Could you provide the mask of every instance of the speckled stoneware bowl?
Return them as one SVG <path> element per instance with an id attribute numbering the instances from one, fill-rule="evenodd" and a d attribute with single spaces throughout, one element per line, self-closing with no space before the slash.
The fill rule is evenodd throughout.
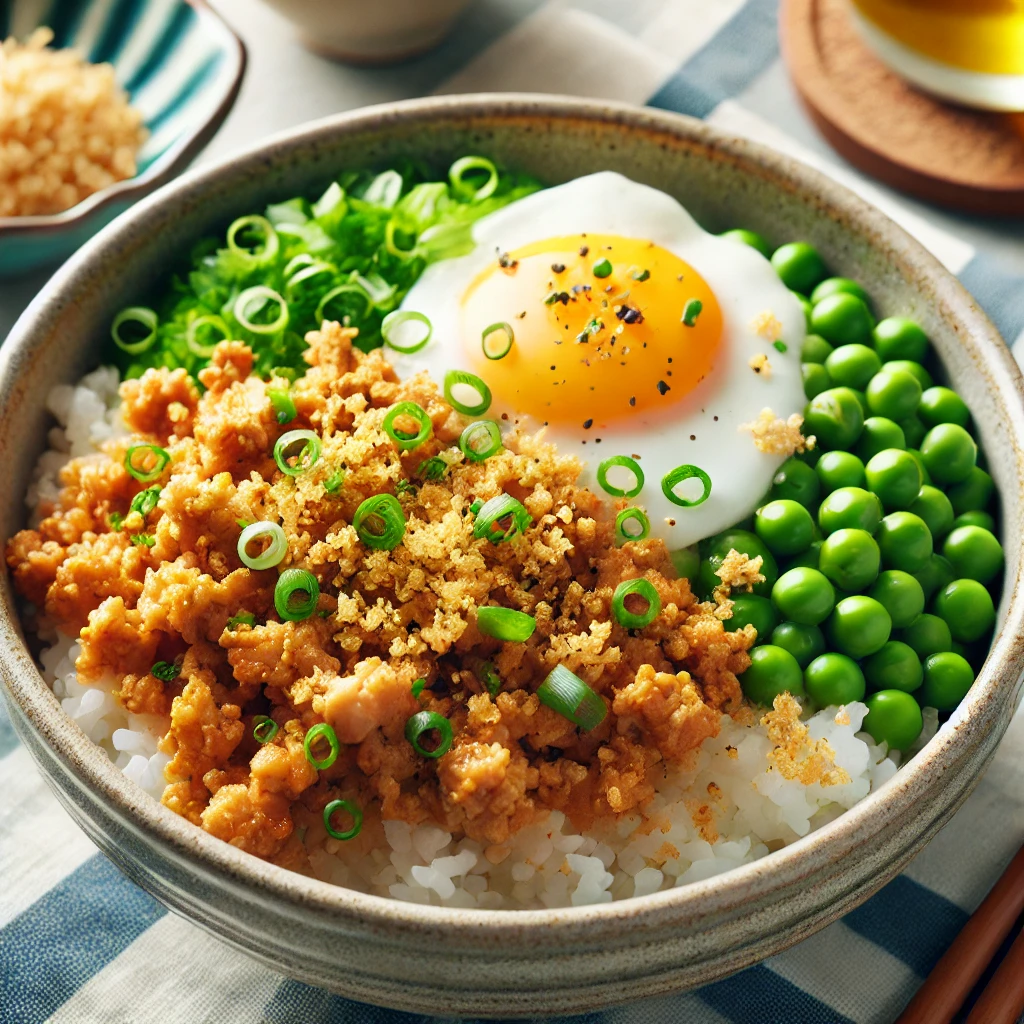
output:
<path id="1" fill-rule="evenodd" d="M 103 851 L 168 907 L 278 970 L 360 1000 L 442 1015 L 529 1015 L 576 1012 L 706 983 L 785 948 L 849 911 L 893 877 L 952 814 L 980 777 L 1011 717 L 1024 666 L 1024 597 L 1019 546 L 1007 545 L 1007 582 L 995 647 L 968 697 L 943 731 L 885 786 L 838 820 L 778 853 L 716 878 L 634 900 L 579 909 L 521 912 L 480 912 L 423 907 L 350 892 L 261 862 L 191 826 L 129 783 L 65 715 L 39 675 L 23 641 L 8 584 L 0 630 L 0 669 L 16 727 L 62 802 Z M 444 163 L 466 152 L 483 153 L 554 183 L 600 169 L 614 169 L 675 195 L 712 231 L 743 224 L 777 242 L 802 237 L 816 244 L 835 271 L 863 280 L 883 313 L 907 313 L 920 320 L 975 417 L 1002 497 L 1004 535 L 1014 541 L 1024 530 L 1024 415 L 1020 373 L 994 329 L 956 280 L 904 232 L 839 185 L 781 155 L 682 117 L 618 106 L 536 97 L 498 96 L 433 99 L 366 110 L 305 127 L 164 188 L 106 229 L 68 263 L 27 310 L 0 353 L 0 460 L 6 475 L 0 520 L 5 537 L 24 524 L 24 486 L 44 444 L 46 392 L 95 366 L 112 314 L 166 274 L 170 259 L 199 237 L 274 199 L 317 190 L 342 169 L 413 155 Z"/>

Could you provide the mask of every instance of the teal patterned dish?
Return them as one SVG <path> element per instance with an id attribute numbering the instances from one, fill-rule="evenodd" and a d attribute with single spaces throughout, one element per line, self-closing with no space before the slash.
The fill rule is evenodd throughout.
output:
<path id="1" fill-rule="evenodd" d="M 91 63 L 111 62 L 117 78 L 143 116 L 150 135 L 138 155 L 138 174 L 96 193 L 63 213 L 43 216 L 0 217 L 0 279 L 61 261 L 121 212 L 183 169 L 212 137 L 228 113 L 238 93 L 247 59 L 242 42 L 204 0 L 0 0 L 0 40 L 12 36 L 24 41 L 39 26 L 48 26 L 54 31 L 53 47 L 76 47 Z"/>

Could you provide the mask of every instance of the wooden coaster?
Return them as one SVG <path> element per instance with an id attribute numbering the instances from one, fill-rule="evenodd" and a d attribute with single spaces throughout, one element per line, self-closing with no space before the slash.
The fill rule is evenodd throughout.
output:
<path id="1" fill-rule="evenodd" d="M 887 184 L 934 203 L 983 214 L 1024 214 L 1024 114 L 999 114 L 973 110 L 946 103 L 914 88 L 887 68 L 863 43 L 848 12 L 848 0 L 783 0 L 780 24 L 782 48 L 792 79 L 810 115 L 830 144 L 853 165 Z"/>

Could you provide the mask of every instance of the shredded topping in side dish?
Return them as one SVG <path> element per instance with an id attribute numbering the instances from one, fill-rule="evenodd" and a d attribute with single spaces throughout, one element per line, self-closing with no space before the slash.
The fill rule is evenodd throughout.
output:
<path id="1" fill-rule="evenodd" d="M 783 328 L 781 323 L 770 310 L 765 310 L 758 315 L 751 324 L 751 328 L 758 336 L 771 343 L 775 343 L 781 337 Z"/>
<path id="2" fill-rule="evenodd" d="M 754 445 L 761 451 L 767 454 L 788 456 L 805 451 L 813 450 L 815 446 L 815 436 L 806 436 L 802 433 L 803 417 L 795 412 L 786 419 L 775 416 L 771 409 L 762 409 L 756 421 L 743 424 L 738 429 L 748 431 L 753 435 Z"/>

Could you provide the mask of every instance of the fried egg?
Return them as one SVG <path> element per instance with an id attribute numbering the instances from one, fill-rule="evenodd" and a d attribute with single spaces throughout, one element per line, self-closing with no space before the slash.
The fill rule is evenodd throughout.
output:
<path id="1" fill-rule="evenodd" d="M 610 456 L 629 456 L 643 469 L 643 487 L 628 501 L 646 511 L 653 535 L 675 550 L 718 532 L 751 513 L 768 490 L 782 457 L 761 452 L 743 427 L 767 408 L 783 419 L 804 408 L 799 352 L 805 331 L 804 312 L 765 259 L 750 247 L 706 233 L 677 201 L 664 193 L 611 172 L 601 172 L 532 194 L 475 223 L 471 253 L 429 266 L 406 296 L 402 308 L 426 315 L 433 328 L 429 343 L 413 353 L 388 353 L 402 376 L 425 369 L 441 387 L 449 369 L 465 370 L 483 379 L 493 395 L 487 418 L 538 430 L 562 452 L 576 454 L 585 464 L 584 482 L 601 494 L 597 469 Z M 606 468 L 603 477 L 619 492 L 635 490 L 636 478 L 629 468 Z"/>

